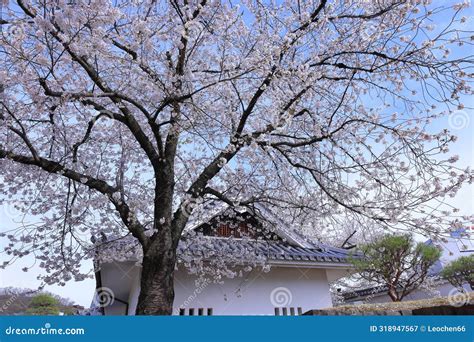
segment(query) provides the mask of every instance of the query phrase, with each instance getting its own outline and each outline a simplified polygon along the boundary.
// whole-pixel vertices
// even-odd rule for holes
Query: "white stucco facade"
[[[224,279],[221,283],[209,282],[198,284],[196,276],[189,274],[183,266],[175,272],[175,295],[173,315],[299,315],[311,309],[323,308],[332,306],[328,282],[348,273],[348,268],[341,266],[330,266],[281,265],[272,267],[265,273],[260,267],[248,272],[243,272],[243,276],[230,279]],[[115,301],[104,306],[104,314],[109,315],[133,315],[136,309],[140,287],[139,283],[140,275],[140,268],[134,262],[115,262],[102,265],[100,273],[102,288],[111,293]]]

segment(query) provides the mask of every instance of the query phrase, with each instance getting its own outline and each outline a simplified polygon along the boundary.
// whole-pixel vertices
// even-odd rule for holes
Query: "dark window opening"
[[[221,224],[218,228],[217,233],[218,236],[223,237],[230,237],[232,234],[231,230],[229,226],[230,225],[225,224]]]

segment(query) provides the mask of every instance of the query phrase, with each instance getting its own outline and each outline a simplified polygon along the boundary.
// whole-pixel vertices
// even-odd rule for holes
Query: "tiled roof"
[[[179,244],[178,251],[178,255],[189,254],[198,257],[225,257],[226,255],[237,256],[252,256],[263,257],[270,261],[293,261],[333,263],[347,263],[350,256],[350,251],[343,249],[321,245],[316,248],[308,248],[291,245],[285,242],[242,239],[234,239],[203,236],[198,238],[198,242],[188,242],[184,240]]]
[[[256,261],[274,263],[294,262],[317,263],[349,264],[350,250],[328,246],[318,242],[311,241],[286,226],[280,219],[265,207],[259,206],[255,208],[256,212],[251,213],[260,221],[271,226],[273,232],[283,240],[268,240],[245,238],[220,237],[195,234],[195,229],[218,215],[225,215],[227,211],[234,208],[217,206],[210,210],[204,210],[202,217],[196,217],[188,223],[187,229],[178,246],[178,260],[186,262],[196,258],[207,260],[217,260],[224,261],[228,259],[232,261],[239,260],[243,263],[252,263]],[[101,255],[117,260],[141,260],[141,250],[136,239],[129,235],[123,238],[115,239],[109,239],[109,242],[101,246]]]
[[[349,291],[342,293],[344,300],[348,300],[355,299],[378,294],[385,293],[388,291],[388,287],[385,285],[381,285],[379,286],[371,287],[357,290]]]
[[[177,252],[179,261],[190,261],[197,258],[207,260],[214,259],[224,261],[226,260],[246,262],[263,261],[273,263],[297,262],[345,264],[349,263],[350,251],[321,244],[317,247],[311,248],[297,246],[281,241],[272,241],[216,237],[206,236],[198,236],[190,238],[183,238],[179,243]],[[141,260],[141,250],[136,239],[130,236],[120,239],[110,241],[97,247],[101,256],[107,259],[124,261],[125,260]],[[127,254],[121,256],[120,251],[126,250]]]

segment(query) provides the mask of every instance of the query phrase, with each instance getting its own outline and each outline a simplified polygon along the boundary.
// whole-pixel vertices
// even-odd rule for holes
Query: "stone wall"
[[[398,310],[400,311],[392,310],[379,310],[375,309],[369,310],[361,310],[357,306],[353,306],[353,308],[334,308],[318,310],[311,310],[304,313],[304,315],[325,316],[355,315],[372,316],[380,316],[393,315],[397,316],[422,315],[474,315],[474,304],[469,304],[458,307],[454,306],[444,305],[412,309]]]

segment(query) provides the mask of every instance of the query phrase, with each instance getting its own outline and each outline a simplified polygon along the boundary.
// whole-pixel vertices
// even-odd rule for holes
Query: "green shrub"
[[[59,315],[60,311],[59,308],[59,304],[60,304],[58,300],[52,296],[48,294],[40,294],[33,297],[26,311],[26,314],[33,315]]]
[[[351,261],[361,278],[370,282],[379,285],[386,286],[388,294],[393,301],[400,301],[407,295],[420,286],[426,279],[429,268],[441,257],[441,252],[437,247],[421,243],[415,243],[411,235],[387,235],[373,242],[362,246],[360,251],[364,254],[362,258],[351,258]]]
[[[463,256],[453,261],[444,268],[441,274],[443,278],[447,279],[451,284],[459,289],[463,289],[463,284],[468,283],[474,290],[474,255],[467,256]]]

